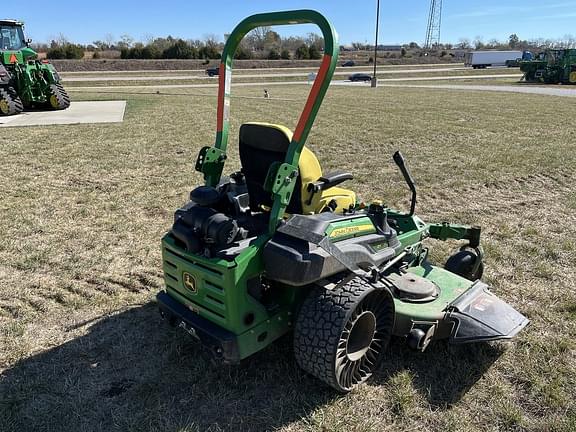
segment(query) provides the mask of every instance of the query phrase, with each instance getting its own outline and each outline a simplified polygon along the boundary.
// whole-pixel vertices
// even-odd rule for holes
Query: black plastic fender
[[[456,344],[505,339],[510,339],[517,335],[530,321],[510,305],[499,298],[491,292],[486,284],[479,281],[474,284],[472,288],[458,298],[448,306],[446,319],[455,323],[449,341]]]

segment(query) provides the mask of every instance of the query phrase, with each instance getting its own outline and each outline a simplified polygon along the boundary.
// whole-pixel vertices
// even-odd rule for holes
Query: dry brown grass
[[[165,327],[156,312],[152,297],[162,287],[159,238],[170,225],[173,211],[185,201],[188,192],[201,178],[192,168],[199,147],[212,143],[215,123],[215,91],[207,89],[180,96],[130,95],[124,124],[59,126],[8,129],[0,149],[1,178],[0,191],[0,431],[194,431],[199,430],[368,431],[426,430],[437,431],[576,431],[576,295],[574,262],[576,258],[575,133],[571,125],[576,101],[527,95],[378,88],[332,88],[309,141],[326,168],[347,168],[357,175],[351,186],[366,199],[382,197],[391,205],[404,206],[408,194],[390,159],[393,150],[402,150],[420,187],[419,213],[427,219],[482,224],[487,255],[486,277],[498,294],[531,318],[532,324],[513,343],[458,346],[437,343],[422,354],[411,352],[396,339],[375,379],[348,396],[338,396],[296,368],[288,337],[237,367],[213,366],[188,336]],[[271,120],[293,126],[307,91],[306,86],[274,87],[271,100],[234,98],[230,170],[238,163],[234,137],[242,121]],[[441,262],[454,244],[434,243],[433,259]],[[234,94],[260,97],[260,88],[242,88]],[[83,95],[91,99],[111,96]]]

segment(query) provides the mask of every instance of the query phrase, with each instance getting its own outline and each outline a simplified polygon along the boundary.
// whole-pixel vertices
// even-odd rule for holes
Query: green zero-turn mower
[[[60,77],[54,67],[46,60],[37,60],[37,53],[29,45],[31,41],[24,39],[23,24],[15,20],[0,20],[0,116],[12,115],[20,113],[26,108],[37,108],[55,110],[60,110],[68,108],[70,104],[70,99],[60,82]]]
[[[529,320],[493,294],[480,279],[483,271],[480,228],[446,223],[426,223],[414,214],[416,195],[414,183],[400,152],[393,157],[413,194],[409,213],[392,210],[375,201],[367,205],[357,202],[355,192],[338,186],[353,176],[343,172],[324,174],[314,154],[304,146],[337,64],[338,48],[335,30],[322,15],[310,9],[253,15],[240,23],[228,38],[220,64],[216,143],[201,149],[195,167],[204,174],[205,184],[191,191],[190,202],[176,212],[172,229],[162,238],[163,264],[166,290],[156,295],[162,316],[171,324],[183,328],[224,363],[235,363],[257,352],[287,333],[293,332],[294,353],[300,367],[340,391],[347,392],[371,376],[391,336],[403,337],[413,349],[423,351],[432,340],[448,338],[453,344],[513,338]],[[228,138],[232,63],[235,50],[244,36],[255,27],[313,22],[321,28],[325,42],[324,58],[294,133],[283,126],[264,123],[245,123],[238,133],[241,171],[222,178]],[[423,243],[427,238],[463,240],[467,243],[440,268],[427,261],[428,250]]]

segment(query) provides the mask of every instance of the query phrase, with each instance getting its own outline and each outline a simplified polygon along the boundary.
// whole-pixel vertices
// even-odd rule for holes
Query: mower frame
[[[316,371],[319,350],[302,341],[303,333],[314,334],[316,301],[334,304],[346,298],[360,306],[363,301],[377,309],[384,302],[386,307],[378,311],[388,314],[386,336],[405,337],[413,348],[423,351],[432,340],[447,338],[454,343],[460,343],[511,338],[529,323],[527,319],[493,294],[479,279],[483,269],[479,227],[446,223],[426,223],[415,214],[416,187],[400,153],[393,156],[412,194],[410,211],[406,213],[388,208],[375,201],[368,207],[358,203],[340,214],[286,215],[299,172],[300,156],[332,78],[339,54],[336,31],[322,15],[311,9],[253,15],[243,20],[228,37],[220,64],[215,145],[201,148],[195,168],[204,175],[205,188],[219,196],[218,188],[227,156],[233,56],[242,38],[255,27],[312,23],[318,25],[325,39],[325,50],[321,65],[295,129],[283,162],[272,162],[262,188],[271,194],[273,204],[262,224],[262,232],[242,245],[232,260],[213,255],[208,247],[201,253],[192,251],[172,234],[180,217],[197,206],[205,206],[191,196],[191,202],[177,212],[174,228],[162,238],[162,251],[166,290],[157,295],[160,311],[165,319],[197,338],[220,360],[226,363],[235,363],[261,350],[295,328],[295,348],[299,339],[299,364],[338,390],[347,392],[352,386]],[[427,262],[428,250],[423,243],[428,238],[443,240],[453,239],[467,241],[452,258],[464,257],[460,263],[449,259],[444,270]],[[315,266],[314,262],[321,264],[309,273],[292,278],[285,270],[300,263],[302,268]],[[185,228],[194,239],[199,231],[194,221]],[[327,326],[342,311],[343,307],[325,316]],[[262,292],[273,293],[273,302],[263,301]],[[338,321],[335,330],[344,331],[343,322]],[[387,216],[393,223],[393,229],[386,220]],[[329,280],[332,276],[341,278],[337,281]]]

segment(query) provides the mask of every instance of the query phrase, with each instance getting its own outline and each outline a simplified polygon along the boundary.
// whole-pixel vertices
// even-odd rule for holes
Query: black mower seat
[[[263,187],[270,165],[275,162],[284,162],[288,148],[292,139],[292,132],[284,126],[266,123],[254,123],[244,123],[240,128],[239,149],[242,170],[246,179],[250,201],[250,207],[255,211],[272,206],[272,196]],[[293,195],[286,211],[292,214],[315,214],[324,211],[331,206],[333,211],[339,213],[355,204],[356,196],[353,191],[335,186],[345,180],[351,179],[352,175],[344,173],[323,176],[319,162],[311,150],[304,146],[299,161],[299,174]]]

